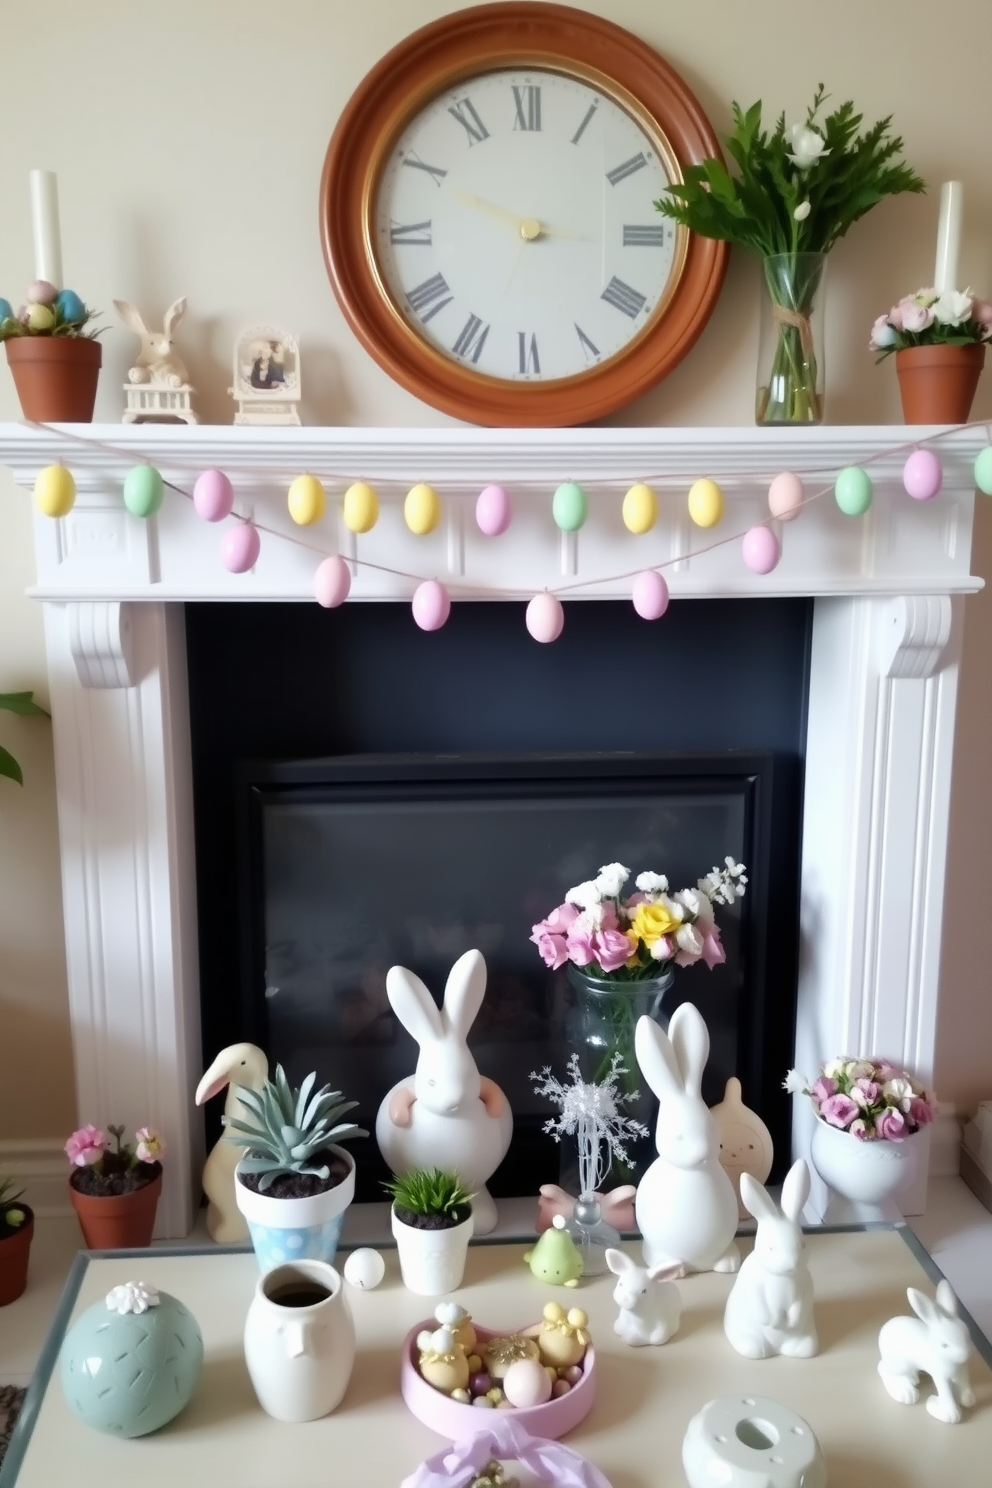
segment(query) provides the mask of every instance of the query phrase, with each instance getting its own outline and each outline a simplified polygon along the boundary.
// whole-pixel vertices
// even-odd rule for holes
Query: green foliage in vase
[[[458,1175],[432,1168],[414,1170],[383,1184],[383,1188],[390,1195],[397,1210],[419,1215],[442,1215],[454,1218],[470,1208],[474,1195],[464,1187]]]
[[[368,1132],[351,1123],[341,1123],[339,1118],[358,1104],[354,1101],[344,1101],[339,1093],[326,1085],[312,1095],[316,1074],[312,1071],[297,1090],[290,1086],[282,1066],[278,1064],[274,1079],[267,1080],[261,1092],[237,1086],[238,1101],[255,1121],[251,1123],[224,1117],[224,1125],[239,1136],[225,1136],[226,1140],[248,1149],[240,1164],[242,1172],[260,1175],[259,1192],[265,1192],[280,1174],[306,1174],[326,1180],[330,1169],[324,1164],[314,1165],[310,1159],[332,1145],[356,1136],[367,1136]]]
[[[32,692],[28,692],[0,694],[0,708],[24,716],[36,716],[49,717],[47,711],[34,702]],[[19,784],[23,784],[23,774],[18,762],[9,751],[0,746],[0,775],[12,779]]]

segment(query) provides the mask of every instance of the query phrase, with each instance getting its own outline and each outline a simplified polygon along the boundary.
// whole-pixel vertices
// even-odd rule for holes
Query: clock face
[[[668,145],[632,107],[581,76],[543,67],[484,71],[438,94],[407,122],[383,164],[375,195],[372,227],[377,268],[395,310],[436,352],[480,376],[522,382],[545,382],[580,375],[625,351],[661,314],[683,263],[686,235],[653,210],[652,202],[680,175]]]

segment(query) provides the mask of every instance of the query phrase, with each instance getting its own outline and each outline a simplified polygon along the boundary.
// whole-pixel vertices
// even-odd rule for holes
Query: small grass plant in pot
[[[15,1189],[13,1179],[0,1179],[0,1306],[8,1305],[22,1295],[26,1288],[30,1249],[34,1227],[34,1215],[30,1207],[23,1202],[23,1190]]]
[[[72,289],[58,289],[47,280],[38,280],[28,286],[25,303],[15,312],[10,302],[0,296],[0,332],[25,419],[37,422],[90,422],[93,416],[102,351],[97,339],[100,330],[92,326],[93,313]]]
[[[473,1231],[472,1194],[465,1188],[457,1174],[431,1169],[416,1169],[383,1185],[392,1200],[391,1227],[396,1241],[403,1283],[412,1293],[425,1296],[440,1296],[455,1290],[462,1283],[468,1246]]]
[[[247,1221],[256,1255],[263,1272],[300,1258],[333,1262],[346,1210],[355,1195],[355,1162],[340,1142],[369,1133],[353,1124],[339,1119],[358,1104],[326,1086],[315,1092],[316,1073],[311,1071],[298,1089],[292,1088],[281,1064],[259,1092],[238,1086],[238,1097],[249,1119],[223,1118],[231,1141],[247,1150],[235,1169],[235,1190],[238,1206]]]
[[[89,1124],[70,1135],[64,1150],[72,1166],[68,1190],[88,1249],[145,1248],[151,1243],[163,1172],[161,1160],[167,1147],[156,1131],[146,1126],[137,1129],[133,1142],[123,1142],[124,1125],[107,1125],[110,1135]]]

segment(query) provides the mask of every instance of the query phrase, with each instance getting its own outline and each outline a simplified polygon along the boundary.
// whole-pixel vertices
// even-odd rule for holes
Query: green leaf
[[[0,708],[24,716],[38,716],[49,717],[48,712],[33,701],[33,695],[31,691],[16,693],[0,693]]]
[[[10,752],[0,745],[0,775],[12,779],[19,784],[23,784],[23,775],[20,765]]]
[[[305,1112],[310,1094],[316,1081],[316,1072],[311,1072],[304,1080],[300,1088],[298,1098],[296,1103],[295,1122],[297,1126],[302,1127],[306,1125],[305,1119]]]

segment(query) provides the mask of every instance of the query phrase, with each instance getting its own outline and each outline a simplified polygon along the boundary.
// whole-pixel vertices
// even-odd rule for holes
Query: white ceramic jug
[[[267,1413],[282,1421],[299,1422],[316,1419],[329,1413],[340,1403],[349,1382],[355,1355],[355,1330],[340,1273],[324,1261],[303,1260],[270,1270],[259,1278],[246,1320],[244,1342],[246,1363],[258,1400]]]

